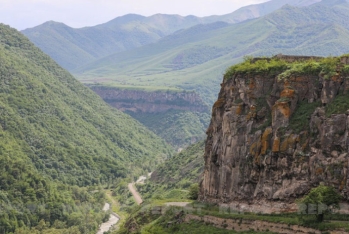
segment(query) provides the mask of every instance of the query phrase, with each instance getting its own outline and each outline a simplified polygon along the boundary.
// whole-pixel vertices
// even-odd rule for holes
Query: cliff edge
[[[210,125],[206,133],[207,137],[204,156],[205,164],[203,179],[200,185],[200,191],[199,200],[214,203],[230,203],[238,201],[252,203],[258,201],[275,202],[273,201],[291,202],[304,195],[312,188],[322,183],[333,186],[342,194],[347,202],[349,198],[348,190],[349,184],[348,166],[349,162],[349,58],[345,56],[333,58],[278,56],[272,58],[246,59],[243,63],[230,67],[224,77],[218,99],[213,106]]]

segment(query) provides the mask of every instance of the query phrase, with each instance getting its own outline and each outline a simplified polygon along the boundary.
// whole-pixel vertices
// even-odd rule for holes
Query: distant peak
[[[51,20],[51,21],[44,22],[43,24],[30,28],[28,28],[21,31],[24,31],[38,28],[47,27],[60,27],[69,28],[69,26],[63,23],[54,21]]]
[[[65,24],[61,22],[58,22],[51,20],[49,21],[48,21],[42,24],[43,25],[65,25]]]
[[[348,1],[346,0],[322,0],[322,1],[317,4],[319,4],[328,6],[332,6],[348,3]]]
[[[146,17],[141,15],[130,13],[131,14],[127,14],[122,16],[117,17],[111,21],[121,20],[126,21],[124,20],[129,21],[140,20],[146,18]]]

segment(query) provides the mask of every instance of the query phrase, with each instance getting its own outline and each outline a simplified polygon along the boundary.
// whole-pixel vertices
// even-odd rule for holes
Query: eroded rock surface
[[[343,195],[344,199],[349,200],[348,192],[349,180],[348,172],[349,132],[349,111],[343,111],[348,104],[340,102],[338,98],[349,99],[349,77],[339,72],[327,80],[319,75],[312,75],[292,76],[287,79],[281,80],[274,74],[234,74],[223,81],[217,102],[213,106],[211,123],[207,131],[207,139],[205,151],[205,166],[203,178],[200,189],[199,200],[214,203],[230,203],[234,201],[253,202],[262,200],[273,201],[291,202],[307,193],[312,187],[316,187],[321,182],[335,187]],[[333,108],[338,108],[341,104],[340,113],[333,114]]]
[[[197,93],[193,92],[185,91],[181,92],[159,91],[149,91],[121,89],[112,87],[96,86],[89,87],[95,92],[106,102],[112,106],[122,111],[146,113],[158,113],[165,112],[172,109],[175,110],[180,110],[200,112],[208,112],[208,108],[201,98]]]

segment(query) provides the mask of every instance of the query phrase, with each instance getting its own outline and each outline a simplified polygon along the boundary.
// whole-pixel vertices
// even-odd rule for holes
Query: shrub
[[[339,202],[340,202],[342,198],[340,194],[332,187],[321,185],[317,187],[312,189],[311,190],[304,198],[300,200],[300,203],[302,203],[306,205],[308,209],[307,208],[306,212],[313,212],[313,210],[308,208],[310,207],[308,206],[313,206],[315,205],[317,210],[316,210],[315,214],[318,222],[322,222],[324,218],[324,214],[329,213],[330,213],[331,209],[331,207],[335,208],[339,208]]]
[[[243,61],[244,62],[234,65],[227,69],[226,73],[224,76],[225,80],[231,78],[233,74],[238,73],[257,74],[261,73],[266,74],[277,74],[281,72],[286,69],[287,69],[287,62],[283,60],[277,59],[267,59],[269,58],[262,59],[255,61],[254,62],[252,58],[248,57]]]
[[[199,186],[196,182],[195,184],[192,184],[189,189],[188,198],[194,200],[196,200],[198,198],[199,192]]]

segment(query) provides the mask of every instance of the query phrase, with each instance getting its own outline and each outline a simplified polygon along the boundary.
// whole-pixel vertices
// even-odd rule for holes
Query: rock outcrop
[[[157,113],[165,112],[172,109],[175,110],[180,110],[200,112],[208,112],[208,108],[206,104],[202,101],[201,97],[195,92],[184,91],[180,92],[170,91],[148,91],[127,89],[123,89],[111,87],[97,86],[91,86],[90,88],[95,92],[106,102],[110,105],[124,112]]]
[[[224,79],[218,98],[212,109],[212,117],[210,125],[207,131],[207,140],[205,150],[205,167],[200,189],[199,200],[214,203],[229,203],[238,201],[252,203],[263,201],[269,201],[291,202],[307,193],[310,189],[322,183],[333,186],[342,194],[345,200],[349,200],[349,175],[348,171],[349,157],[349,74],[343,72],[348,59],[344,57],[339,60],[335,70],[329,73],[327,77],[322,73],[318,74],[292,74],[281,80],[279,74],[284,71],[273,72],[269,71],[253,73],[243,72],[235,72]]]

